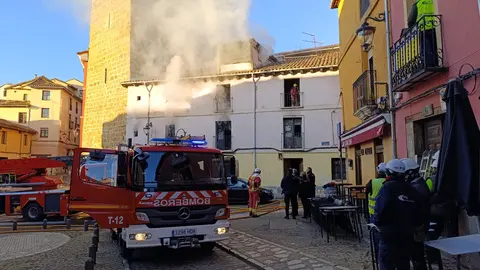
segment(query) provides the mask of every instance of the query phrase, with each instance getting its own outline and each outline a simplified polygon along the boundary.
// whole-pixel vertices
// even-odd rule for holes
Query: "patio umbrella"
[[[479,190],[480,174],[479,170],[480,162],[480,131],[475,118],[469,99],[467,90],[465,89],[461,80],[453,80],[448,83],[443,99],[446,103],[447,108],[444,123],[443,136],[438,163],[437,174],[437,180],[435,186],[437,194],[441,200],[450,200],[455,202],[462,209],[466,209],[469,216],[480,214],[480,205]]]

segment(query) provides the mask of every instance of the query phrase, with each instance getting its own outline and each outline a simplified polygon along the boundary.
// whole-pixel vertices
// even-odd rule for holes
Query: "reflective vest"
[[[417,23],[421,31],[434,29],[435,23],[435,18],[431,15],[434,15],[435,10],[433,0],[420,0],[416,2],[417,10]]]
[[[368,195],[369,203],[369,214],[372,215],[374,214],[374,211],[376,203],[376,198],[383,184],[386,179],[384,178],[375,178],[377,179],[372,179],[372,193]]]
[[[427,178],[426,183],[430,191],[430,193],[432,193],[434,188],[434,179],[432,178],[436,176],[431,176]]]
[[[249,191],[252,192],[258,191],[261,184],[261,180],[259,176],[254,174],[255,175],[250,176],[249,180],[248,178],[248,183]]]

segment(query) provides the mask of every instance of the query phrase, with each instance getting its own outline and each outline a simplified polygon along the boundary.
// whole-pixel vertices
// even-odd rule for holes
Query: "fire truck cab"
[[[206,142],[204,137],[193,137],[184,138],[155,138],[150,141],[154,144],[131,147],[123,151],[79,148],[75,149],[68,209],[72,211],[82,211],[88,213],[104,228],[112,228],[112,237],[119,237],[123,257],[129,257],[136,248],[163,246],[170,248],[197,247],[212,249],[216,241],[226,239],[230,226],[228,219],[230,214],[228,205],[227,186],[223,154],[219,150],[204,147]]]

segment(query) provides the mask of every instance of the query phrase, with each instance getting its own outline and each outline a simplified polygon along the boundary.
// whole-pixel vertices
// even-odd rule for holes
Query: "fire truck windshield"
[[[226,182],[223,157],[221,154],[211,153],[185,152],[147,152],[148,159],[137,161],[134,170],[134,186],[139,188],[142,187],[150,191],[165,190],[180,190],[221,189],[226,189]]]

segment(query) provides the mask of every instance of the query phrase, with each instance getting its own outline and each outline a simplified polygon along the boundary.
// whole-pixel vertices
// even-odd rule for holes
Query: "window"
[[[49,100],[50,100],[50,91],[42,91],[42,100],[46,101]]]
[[[137,96],[137,101],[140,101],[141,100],[141,96]]]
[[[108,154],[102,153],[98,155],[104,154],[104,159],[98,158],[92,159],[89,153],[82,153],[83,156],[80,164],[79,173],[79,178],[86,182],[103,185],[110,186],[117,186],[118,157],[118,155],[114,154]]]
[[[76,112],[78,115],[79,111],[79,104],[80,103],[76,102]]]
[[[48,128],[40,128],[40,137],[43,138],[48,138],[49,134],[49,132]]]
[[[134,130],[134,131],[133,134],[134,132],[134,137],[138,137],[138,130]]]
[[[175,137],[176,133],[175,130],[175,125],[171,124],[172,125],[166,125],[165,128],[165,137],[169,138],[170,137]]]
[[[5,131],[1,131],[1,144],[6,144],[7,142],[7,132]]]
[[[79,124],[78,123],[78,117],[75,117],[75,128],[77,128]]]
[[[105,68],[104,71],[104,84],[108,83],[107,82],[107,68]]]
[[[360,0],[360,18],[362,18],[365,13],[368,9],[370,4],[370,0]]]
[[[232,146],[231,123],[231,121],[216,121],[216,136],[215,138],[216,148],[222,150],[231,150]]]
[[[72,120],[72,116],[73,115],[69,114],[69,129],[74,129],[75,128],[74,123]]]
[[[346,160],[345,158],[339,159],[341,158],[332,158],[331,161],[331,166],[332,180],[337,180],[346,179]]]
[[[224,85],[218,85],[216,88],[215,98],[216,108],[216,112],[223,112],[230,111],[231,109],[231,86],[228,84]]]
[[[149,156],[144,162],[138,162],[138,158],[134,160],[134,165],[133,169],[135,176],[134,189],[139,189],[148,188],[152,191],[171,191],[181,189],[187,189],[193,186],[199,190],[207,188],[212,189],[226,189],[226,181],[224,171],[223,157],[221,154],[211,153],[183,152],[148,152]]]
[[[7,97],[7,91],[8,90],[4,89],[3,94],[4,97]]]
[[[23,100],[26,101],[28,101],[28,94],[24,94],[23,96]]]
[[[41,118],[49,118],[49,108],[42,108],[41,111]]]
[[[28,140],[28,136],[25,134],[23,137],[23,145],[26,146],[27,146]]]
[[[70,98],[69,101],[69,108],[71,112],[72,109],[72,98]]]
[[[296,78],[294,79],[285,79],[284,82],[284,89],[282,101],[283,103],[281,107],[284,108],[295,107],[299,107],[302,103],[300,89],[300,79]]]
[[[25,112],[19,112],[18,118],[18,122],[23,124],[27,123],[27,113]]]
[[[283,144],[283,148],[286,149],[299,149],[303,148],[303,137],[302,122],[302,118],[298,117],[299,118],[285,118],[283,119],[284,123]]]

